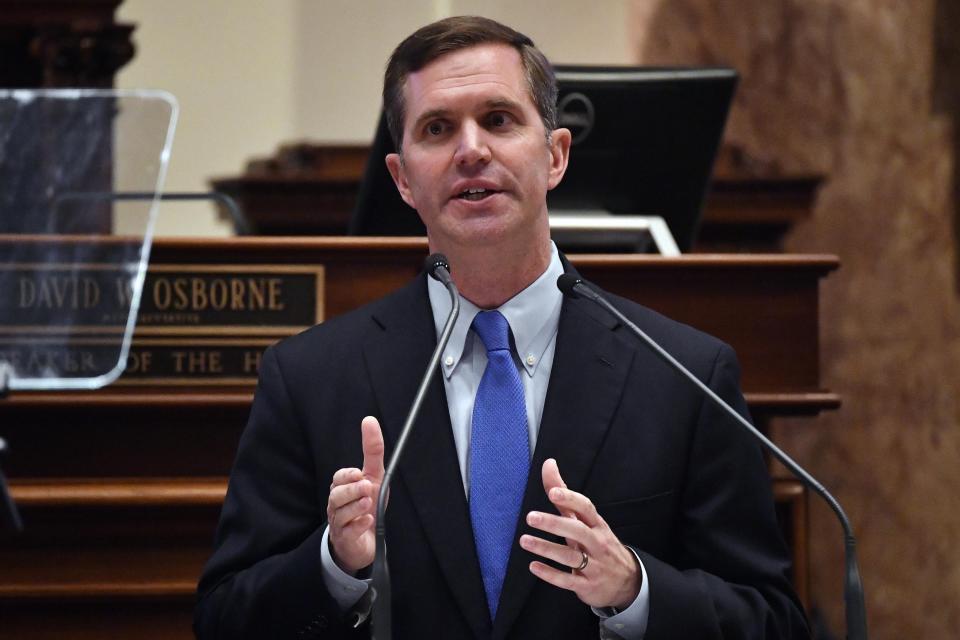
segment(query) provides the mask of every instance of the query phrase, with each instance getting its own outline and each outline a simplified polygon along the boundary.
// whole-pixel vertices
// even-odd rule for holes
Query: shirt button
[[[449,367],[453,365],[454,360],[452,356],[447,356],[445,360],[445,365]]]
[[[526,358],[526,363],[531,366],[535,364],[536,360],[535,356],[533,354],[529,354]]]

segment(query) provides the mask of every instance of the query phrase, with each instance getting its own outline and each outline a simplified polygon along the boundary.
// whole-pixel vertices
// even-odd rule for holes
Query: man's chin
[[[511,225],[502,219],[476,219],[468,221],[463,221],[454,228],[448,230],[444,235],[450,240],[453,245],[467,249],[501,245],[512,238],[516,239],[517,230],[515,225]]]
[[[436,239],[438,247],[441,244],[450,247],[447,251],[464,250],[502,245],[511,245],[526,240],[532,243],[544,235],[549,236],[548,224],[546,220],[513,207],[467,208],[453,206],[444,209],[428,226],[428,234],[431,238],[431,247],[435,246],[432,239]],[[542,234],[538,226],[542,224],[545,226]]]

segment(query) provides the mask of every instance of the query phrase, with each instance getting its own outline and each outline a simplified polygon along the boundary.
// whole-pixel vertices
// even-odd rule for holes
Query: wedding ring
[[[582,558],[581,562],[579,566],[573,569],[575,571],[582,571],[586,568],[588,564],[589,558],[585,552],[581,550]]]

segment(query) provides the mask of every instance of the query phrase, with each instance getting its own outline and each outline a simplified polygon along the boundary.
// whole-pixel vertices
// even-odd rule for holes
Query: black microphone
[[[570,274],[562,274],[557,281],[557,286],[564,295],[573,298],[582,297],[600,306],[616,318],[651,349],[655,355],[693,384],[711,401],[738,424],[745,429],[809,488],[824,499],[837,516],[844,531],[846,555],[845,597],[847,636],[848,640],[867,640],[866,612],[863,588],[856,555],[856,544],[851,525],[839,502],[812,476],[724,401],[658,344],[603,297],[577,277]]]
[[[423,270],[429,274],[430,276],[444,284],[450,281],[450,268],[448,259],[444,254],[438,253],[434,253],[427,257],[424,262]]]
[[[433,373],[437,369],[441,355],[449,340],[460,310],[459,294],[451,278],[449,263],[444,255],[438,253],[428,256],[423,268],[430,276],[444,284],[450,296],[452,306],[439,340],[427,367],[414,400],[396,443],[379,491],[376,516],[375,537],[375,556],[372,571],[372,639],[377,640],[389,640],[392,635],[391,604],[391,589],[385,542],[385,515],[389,487],[406,443],[427,392]]]

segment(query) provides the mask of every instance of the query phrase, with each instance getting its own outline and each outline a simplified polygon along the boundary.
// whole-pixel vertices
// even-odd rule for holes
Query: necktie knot
[[[509,324],[505,317],[498,311],[482,311],[475,316],[472,325],[473,329],[481,339],[488,352],[503,350],[509,350]]]

